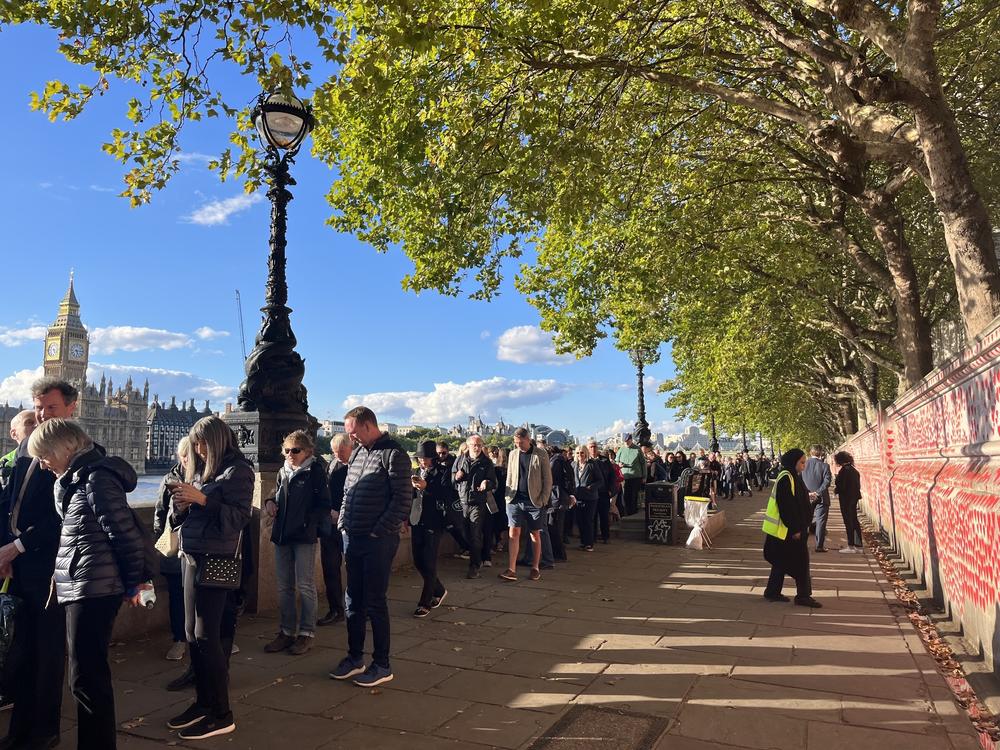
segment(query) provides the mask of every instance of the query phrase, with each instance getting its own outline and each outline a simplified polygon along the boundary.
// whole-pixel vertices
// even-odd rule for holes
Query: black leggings
[[[194,586],[195,566],[193,560],[185,559],[184,577],[186,632],[191,651],[191,661],[195,676],[197,704],[218,719],[228,719],[230,715],[229,694],[229,656],[235,631],[237,612],[235,592],[223,589]]]

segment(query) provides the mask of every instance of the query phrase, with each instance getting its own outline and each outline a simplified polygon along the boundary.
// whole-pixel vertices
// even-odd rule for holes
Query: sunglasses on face
[[[302,452],[302,448],[295,447],[293,448],[284,448],[282,452],[286,455],[298,455]]]

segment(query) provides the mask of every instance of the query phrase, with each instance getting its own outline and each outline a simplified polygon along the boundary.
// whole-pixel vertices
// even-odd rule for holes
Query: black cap
[[[417,458],[437,458],[436,449],[436,445],[435,441],[424,441],[419,444],[417,452]]]

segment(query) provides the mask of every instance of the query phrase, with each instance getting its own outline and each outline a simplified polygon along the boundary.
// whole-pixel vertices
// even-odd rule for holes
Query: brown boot
[[[314,638],[309,636],[299,635],[289,649],[289,653],[293,655],[302,655],[308,652],[313,647]]]
[[[291,647],[295,642],[295,638],[280,632],[273,640],[264,646],[265,653],[276,653],[281,652]]]

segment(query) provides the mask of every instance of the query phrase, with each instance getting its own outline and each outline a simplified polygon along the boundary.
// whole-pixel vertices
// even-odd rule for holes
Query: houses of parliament
[[[60,303],[55,321],[46,331],[43,349],[43,367],[45,375],[66,380],[74,385],[79,392],[76,417],[89,435],[111,455],[119,456],[129,462],[139,474],[166,469],[173,464],[176,445],[197,420],[212,413],[208,401],[201,410],[195,409],[194,400],[179,407],[173,397],[169,406],[162,404],[156,394],[150,404],[148,380],[140,389],[130,376],[119,388],[103,374],[99,383],[89,382],[87,378],[90,348],[89,334],[80,317],[80,308],[71,274],[68,290]],[[30,403],[14,405],[0,404],[0,456],[16,447],[10,438],[8,426],[12,418],[24,408],[32,408]]]

